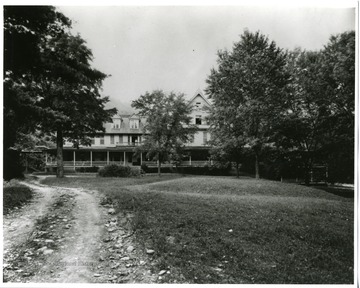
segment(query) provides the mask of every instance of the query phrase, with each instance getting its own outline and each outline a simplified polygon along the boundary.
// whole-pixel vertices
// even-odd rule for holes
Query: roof
[[[190,105],[195,99],[198,95],[199,96],[204,100],[207,105],[211,106],[210,102],[205,98],[201,90],[199,89],[198,89],[193,97],[189,100],[188,104]]]

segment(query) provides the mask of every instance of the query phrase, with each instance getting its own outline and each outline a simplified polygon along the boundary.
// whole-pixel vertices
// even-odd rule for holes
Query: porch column
[[[140,165],[142,165],[142,153],[140,153]]]
[[[124,150],[124,161],[123,166],[127,165],[126,164],[126,152]]]
[[[74,149],[73,154],[73,162],[74,170],[77,170],[75,169],[76,165],[76,154],[74,153],[76,153]]]
[[[109,151],[107,151],[107,165],[109,165]]]
[[[191,167],[191,154],[189,157],[189,164]]]
[[[92,151],[90,151],[90,165],[92,168]]]

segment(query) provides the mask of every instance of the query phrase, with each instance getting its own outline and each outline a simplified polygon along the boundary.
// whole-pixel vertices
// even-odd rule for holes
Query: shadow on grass
[[[315,186],[314,188],[322,190],[335,195],[346,198],[354,198],[354,190],[353,188],[343,187],[339,187],[333,186],[335,187],[327,186]]]

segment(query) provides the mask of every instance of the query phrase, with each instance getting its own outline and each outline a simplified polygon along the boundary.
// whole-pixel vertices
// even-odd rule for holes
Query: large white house
[[[126,115],[114,115],[111,123],[104,123],[105,132],[99,134],[93,138],[91,146],[80,146],[80,148],[74,148],[71,143],[65,143],[63,151],[64,163],[64,167],[68,169],[75,169],[79,167],[91,167],[96,166],[101,167],[110,164],[137,166],[144,164],[149,166],[156,165],[156,162],[146,159],[146,153],[137,156],[135,153],[136,146],[141,145],[144,135],[144,125],[147,119],[136,114]],[[192,109],[191,115],[192,119],[192,124],[198,125],[198,131],[194,136],[192,141],[186,144],[185,150],[187,155],[183,160],[180,165],[189,166],[202,166],[209,161],[209,147],[208,142],[210,139],[210,135],[208,131],[209,126],[206,122],[207,110],[211,105],[199,90],[188,103],[189,109]],[[46,151],[46,168],[56,167],[55,149],[50,149]]]

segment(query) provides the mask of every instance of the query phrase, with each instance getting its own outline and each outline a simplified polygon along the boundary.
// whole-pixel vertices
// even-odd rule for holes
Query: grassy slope
[[[83,186],[96,189],[118,201],[117,211],[131,211],[135,214],[133,225],[139,243],[146,248],[153,248],[156,252],[156,271],[170,267],[171,273],[163,279],[167,282],[213,283],[353,283],[353,200],[344,198],[316,189],[295,185],[263,180],[216,177],[192,177],[179,179],[169,176],[173,179],[163,177],[159,183],[157,177],[146,177],[138,179],[84,179],[46,180],[53,184],[73,186]]]
[[[26,187],[26,186],[15,183],[4,187],[3,190],[3,213],[4,215],[10,212],[10,210],[14,208],[15,207],[19,207],[26,203],[27,202],[33,197],[33,193],[30,188]]]

